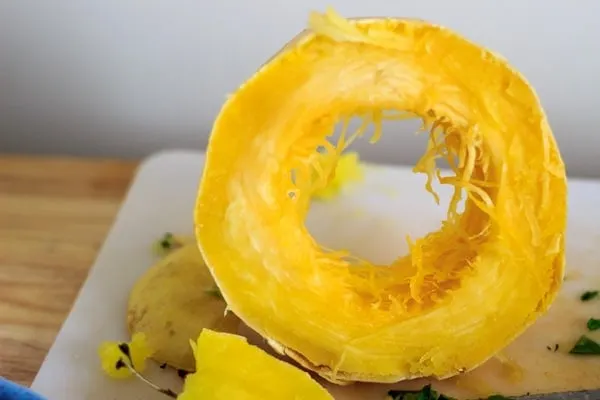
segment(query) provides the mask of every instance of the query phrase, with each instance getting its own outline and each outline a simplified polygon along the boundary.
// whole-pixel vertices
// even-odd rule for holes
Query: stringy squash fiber
[[[226,101],[213,127],[196,207],[196,234],[202,253],[232,311],[269,341],[272,346],[333,382],[362,381],[389,382],[424,376],[444,378],[473,369],[501,350],[549,308],[562,282],[565,261],[566,189],[565,169],[545,115],[536,94],[524,78],[503,59],[446,28],[422,21],[382,18],[347,20],[330,11],[311,14],[310,26],[258,70]],[[326,186],[337,157],[355,137],[363,135],[368,124],[375,124],[374,142],[380,134],[382,120],[418,116],[429,133],[426,151],[414,169],[428,176],[426,187],[436,197],[431,185],[434,180],[455,188],[442,229],[410,242],[410,251],[387,267],[348,257],[348,253],[323,249],[303,226],[313,191]],[[353,116],[362,117],[365,123],[355,132],[343,132],[335,143],[330,142],[336,121],[346,121]],[[436,166],[436,159],[445,159],[453,172],[443,177]]]

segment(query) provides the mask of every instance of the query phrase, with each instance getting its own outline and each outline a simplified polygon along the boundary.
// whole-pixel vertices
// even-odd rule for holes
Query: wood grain
[[[31,383],[64,320],[111,225],[136,169],[137,161],[92,159],[0,156],[0,376],[27,385]]]

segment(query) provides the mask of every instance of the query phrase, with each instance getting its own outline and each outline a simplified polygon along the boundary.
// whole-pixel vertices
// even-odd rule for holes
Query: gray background
[[[304,27],[310,10],[324,10],[328,3],[345,16],[391,15],[422,18],[446,25],[502,54],[523,72],[536,88],[546,109],[571,174],[600,177],[600,33],[600,2],[596,0],[507,0],[503,1],[449,0],[332,0],[328,1],[238,0],[203,1],[199,0],[0,0],[0,151],[136,157],[171,147],[200,149],[205,146],[212,122],[226,96],[282,45]],[[414,124],[405,124],[387,130],[381,144],[372,146],[363,141],[357,145],[366,159],[382,162],[413,163],[424,148],[424,137],[414,137]]]

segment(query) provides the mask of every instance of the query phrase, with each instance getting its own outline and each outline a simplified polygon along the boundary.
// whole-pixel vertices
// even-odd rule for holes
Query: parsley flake
[[[569,352],[570,354],[589,355],[600,355],[600,344],[591,339],[584,335],[582,335],[575,344],[573,348]]]
[[[587,327],[589,331],[594,331],[600,329],[600,319],[590,318],[587,323]]]
[[[580,300],[583,301],[588,301],[593,299],[597,297],[599,293],[599,291],[595,290],[597,291],[587,291],[583,293],[580,297]]]
[[[163,250],[168,250],[172,248],[174,244],[174,238],[172,233],[168,232],[164,234],[164,235],[160,241],[160,245]]]
[[[387,400],[458,400],[456,399],[440,393],[431,388],[431,385],[426,385],[420,390],[409,391],[401,390],[392,390],[388,392]],[[511,400],[511,398],[500,395],[493,395],[481,400]]]
[[[456,400],[442,394],[440,396],[433,388],[432,390],[431,385],[426,385],[420,390],[412,391],[396,390],[392,390],[388,392],[388,398],[392,400]]]

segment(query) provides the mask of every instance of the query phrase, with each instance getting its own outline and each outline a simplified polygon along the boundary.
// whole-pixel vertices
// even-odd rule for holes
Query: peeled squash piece
[[[280,400],[284,399],[305,400],[333,400],[326,390],[321,386],[306,373],[283,361],[276,359],[259,348],[248,344],[244,337],[226,333],[221,333],[206,329],[199,336],[197,343],[192,343],[194,354],[196,358],[196,372],[186,378],[184,391],[177,399],[182,400],[199,400],[203,399],[220,400]]]
[[[189,341],[196,338],[204,328],[227,332],[236,332],[240,321],[231,313],[225,313],[227,305],[221,297],[198,249],[196,243],[182,243],[180,247],[175,249],[154,265],[136,282],[129,295],[127,318],[128,329],[132,335],[139,332],[144,334],[149,346],[153,351],[152,358],[160,364],[164,363],[175,368],[193,372],[195,363]]]
[[[231,310],[279,351],[333,382],[363,381],[390,382],[429,376],[444,379],[476,368],[509,344],[549,308],[561,285],[565,267],[566,177],[560,153],[537,95],[522,75],[501,57],[446,28],[423,21],[386,18],[345,19],[331,11],[311,14],[310,27],[276,54],[227,99],[214,123],[196,205],[195,219],[197,240],[208,266]],[[323,156],[336,158],[356,137],[364,136],[364,125],[355,132],[348,132],[348,118],[357,117],[374,126],[373,142],[380,136],[382,120],[400,119],[409,115],[423,120],[423,129],[429,131],[425,153],[413,169],[427,176],[425,187],[437,198],[432,183],[452,185],[455,190],[440,230],[409,241],[409,253],[384,266],[350,257],[347,252],[324,249],[312,238],[304,224],[314,187],[325,187],[332,175],[321,168]],[[338,120],[344,128],[336,140],[333,135]],[[446,174],[435,164],[441,159],[445,164]]]

